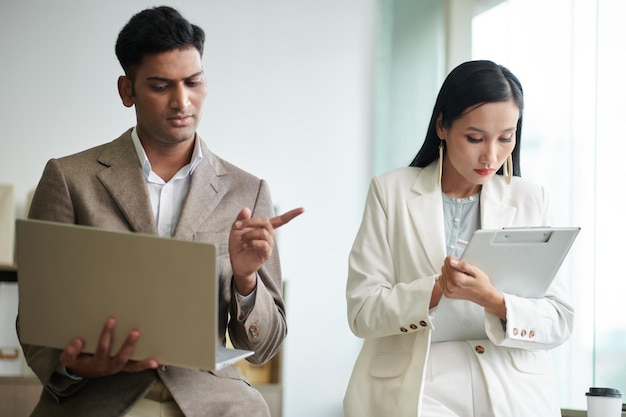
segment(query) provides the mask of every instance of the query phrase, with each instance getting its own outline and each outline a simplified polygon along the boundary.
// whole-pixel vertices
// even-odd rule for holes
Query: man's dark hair
[[[116,55],[127,76],[132,79],[136,69],[141,63],[145,55],[159,53],[192,46],[196,48],[202,57],[205,38],[204,31],[199,27],[190,23],[175,9],[165,6],[161,6],[144,10],[134,15],[119,33],[115,48]]]

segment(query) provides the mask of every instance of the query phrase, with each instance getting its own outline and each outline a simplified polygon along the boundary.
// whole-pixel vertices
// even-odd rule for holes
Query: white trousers
[[[427,365],[423,396],[420,416],[431,417],[495,417],[493,413],[481,367],[468,344],[463,341],[432,343]]]
[[[123,417],[185,417],[180,409],[163,383],[159,380],[151,389],[148,395],[133,406],[129,412]]]

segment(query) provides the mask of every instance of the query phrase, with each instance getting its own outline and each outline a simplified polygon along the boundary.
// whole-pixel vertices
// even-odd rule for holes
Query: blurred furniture
[[[12,265],[14,262],[14,234],[15,212],[15,203],[13,186],[8,184],[0,184],[0,265]]]
[[[33,409],[41,393],[41,385],[37,379],[33,377],[0,377],[0,417],[28,417]]]

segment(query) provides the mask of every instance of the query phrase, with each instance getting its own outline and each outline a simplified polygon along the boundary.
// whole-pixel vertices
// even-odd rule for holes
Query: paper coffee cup
[[[591,387],[587,393],[585,394],[587,398],[587,417],[621,417],[622,409],[622,401],[623,395],[620,390],[612,388],[605,388]]]

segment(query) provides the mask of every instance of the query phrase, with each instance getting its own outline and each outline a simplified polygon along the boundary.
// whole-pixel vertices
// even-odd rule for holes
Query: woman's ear
[[[131,108],[134,104],[134,98],[132,81],[129,77],[125,76],[120,76],[118,79],[118,92],[124,106]]]
[[[445,128],[443,127],[442,120],[443,115],[440,112],[436,120],[436,131],[437,135],[441,140],[445,140]]]

